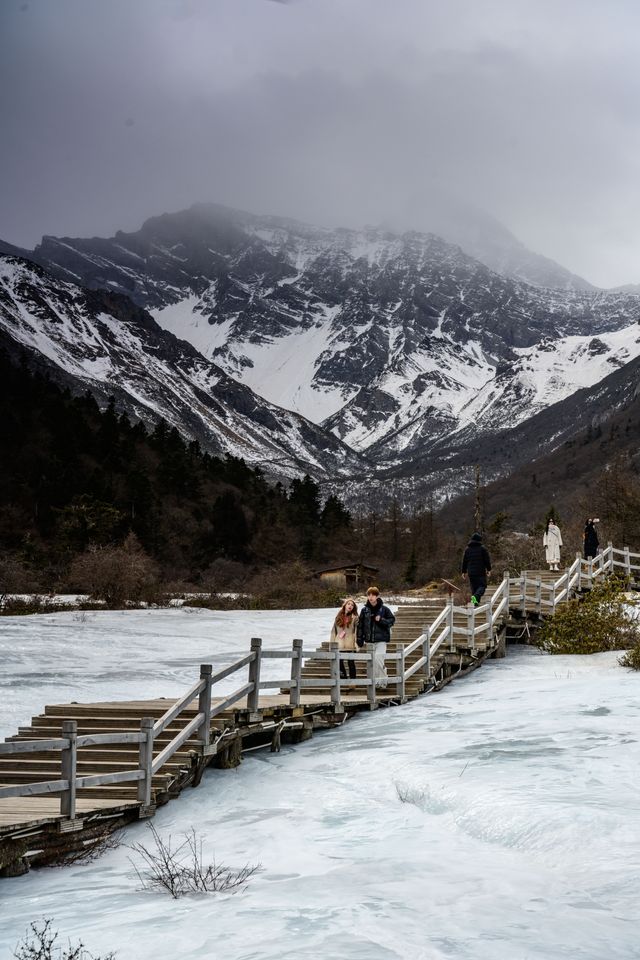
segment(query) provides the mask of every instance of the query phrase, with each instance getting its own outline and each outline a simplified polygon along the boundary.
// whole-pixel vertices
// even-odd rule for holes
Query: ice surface
[[[264,868],[243,894],[171,899],[140,891],[124,845],[89,865],[37,871],[26,877],[0,881],[0,958],[8,958],[30,920],[48,915],[65,937],[81,938],[94,954],[115,950],[119,960],[163,960],[176,957],[236,960],[440,960],[630,960],[637,957],[640,914],[640,820],[637,773],[640,762],[640,675],[623,670],[612,653],[586,657],[548,657],[529,649],[509,648],[507,660],[491,662],[437,694],[421,698],[403,707],[363,715],[298,747],[249,754],[236,771],[207,771],[201,785],[159,811],[153,822],[160,832],[178,837],[193,825],[207,838],[206,847],[220,862],[236,867],[260,861]],[[327,637],[333,611],[214,612],[180,609],[157,611],[65,613],[1,620],[0,732],[6,736],[48,702],[178,694],[195,678],[200,661],[224,665],[246,650],[251,636],[261,636],[266,646],[285,647],[298,635],[311,647]],[[126,842],[147,841],[143,823],[126,829]],[[265,662],[272,677],[284,669],[278,661]],[[400,802],[398,791],[414,802]]]

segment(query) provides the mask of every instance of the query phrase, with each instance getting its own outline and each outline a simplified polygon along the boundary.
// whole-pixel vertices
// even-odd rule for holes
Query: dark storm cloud
[[[636,171],[640,137],[639,17],[635,3],[588,0],[381,0],[299,0],[290,4],[263,0],[1,0],[0,85],[2,130],[0,198],[0,237],[30,246],[44,233],[90,235],[137,228],[146,216],[211,199],[259,212],[276,212],[330,225],[387,221],[400,226],[430,227],[435,205],[472,203],[493,213],[526,243],[600,284],[640,281],[640,188]]]

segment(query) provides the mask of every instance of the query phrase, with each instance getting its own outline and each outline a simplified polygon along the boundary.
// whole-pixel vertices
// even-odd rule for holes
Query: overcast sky
[[[488,210],[528,245],[601,286],[640,281],[640,4],[633,0],[221,0],[0,0],[0,238],[31,248],[43,234],[90,236],[137,229],[146,217],[209,199],[255,212],[287,215],[325,225],[357,226],[384,221],[428,229],[430,205],[444,197]]]

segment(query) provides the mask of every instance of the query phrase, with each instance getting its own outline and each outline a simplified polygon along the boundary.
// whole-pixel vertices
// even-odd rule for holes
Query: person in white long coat
[[[547,529],[543,537],[543,546],[545,547],[546,559],[550,570],[559,570],[560,554],[560,548],[562,545],[562,538],[560,529],[551,518],[548,523]]]

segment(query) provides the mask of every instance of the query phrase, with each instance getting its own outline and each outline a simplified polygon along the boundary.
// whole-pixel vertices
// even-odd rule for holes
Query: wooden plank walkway
[[[608,546],[593,562],[577,559],[565,572],[525,571],[515,579],[506,574],[499,585],[489,587],[483,606],[457,606],[440,598],[400,606],[387,654],[388,688],[377,690],[373,676],[373,650],[369,645],[364,653],[346,654],[327,642],[317,650],[304,650],[303,640],[294,640],[290,651],[266,651],[255,638],[248,654],[214,676],[210,665],[202,665],[200,678],[182,698],[50,705],[0,745],[0,876],[14,875],[100,841],[105,834],[136,819],[152,816],[157,807],[178,796],[185,787],[198,785],[205,766],[235,767],[247,749],[309,739],[315,729],[338,725],[358,711],[401,704],[426,692],[437,690],[457,676],[476,668],[488,657],[504,656],[508,623],[541,619],[570,597],[590,587],[597,578],[619,572],[630,578],[640,567],[633,564],[640,556]],[[213,696],[216,683],[245,670],[248,678],[233,694]],[[286,678],[261,680],[261,664],[269,658],[284,661]],[[340,680],[339,657],[356,661],[356,680]]]

